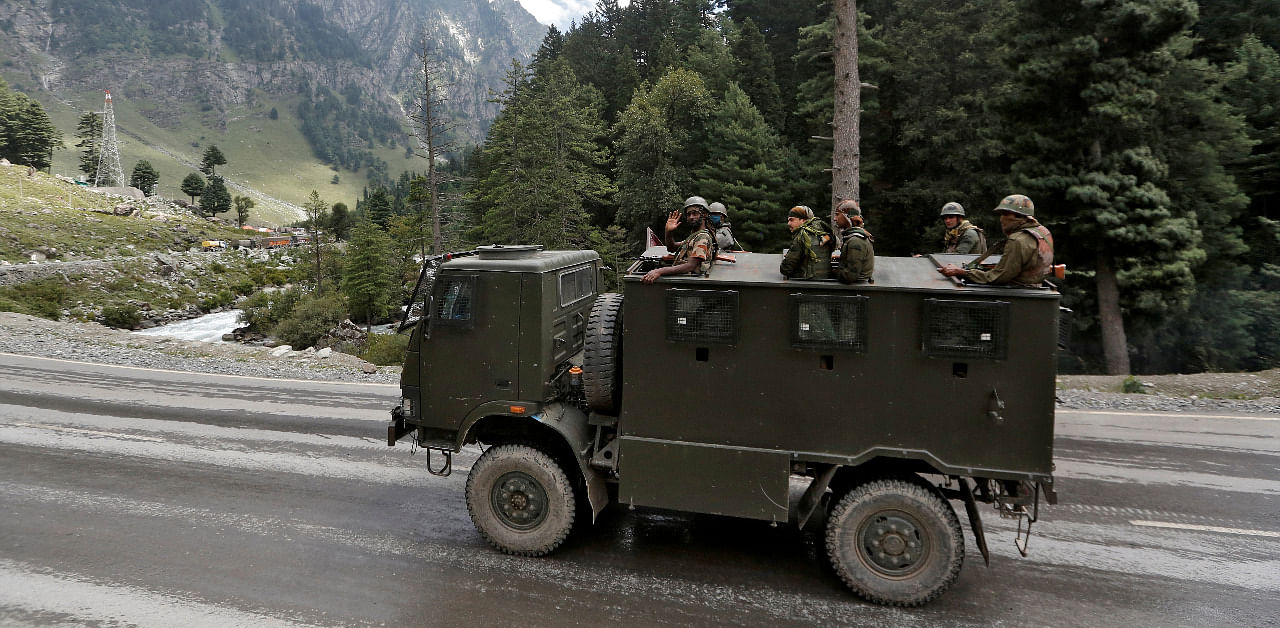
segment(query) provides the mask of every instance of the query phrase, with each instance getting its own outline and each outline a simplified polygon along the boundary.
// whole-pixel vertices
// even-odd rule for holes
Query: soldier
[[[1033,217],[1034,205],[1028,197],[1017,193],[1004,198],[993,211],[1000,216],[1002,230],[1007,236],[1000,260],[992,270],[970,269],[948,264],[939,269],[944,275],[952,277],[959,276],[977,283],[995,285],[1038,286],[1050,272],[1053,260],[1053,238],[1049,231]]]
[[[987,248],[984,231],[966,220],[964,208],[958,202],[948,202],[942,207],[940,215],[946,230],[944,238],[944,253],[973,254],[981,255],[985,253]]]
[[[837,271],[837,277],[842,283],[871,282],[875,263],[873,246],[874,238],[863,228],[863,219],[859,205],[853,199],[845,199],[836,206],[834,222],[845,234]]]
[[[780,271],[785,277],[795,279],[824,279],[829,276],[832,247],[831,235],[820,219],[812,216],[811,210],[803,206],[796,206],[789,210],[787,224],[793,235],[792,242],[780,265]]]
[[[669,215],[666,225],[665,242],[669,251],[677,251],[673,260],[673,265],[654,269],[645,274],[642,281],[649,284],[666,275],[696,272],[704,275],[708,273],[714,261],[716,249],[715,237],[709,220],[706,201],[702,197],[694,196],[686,199],[683,210],[673,210]],[[695,230],[690,236],[678,244],[674,239],[673,233],[680,225],[682,214],[686,223]]]
[[[708,208],[710,214],[709,218],[715,231],[716,242],[719,249],[741,251],[745,250],[736,242],[731,230],[731,224],[728,218],[727,209],[723,203],[713,201]]]

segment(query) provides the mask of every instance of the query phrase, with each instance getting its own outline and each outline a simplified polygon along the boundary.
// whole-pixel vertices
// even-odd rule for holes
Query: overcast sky
[[[541,23],[555,26],[562,31],[566,31],[570,23],[595,8],[596,0],[518,0],[524,7],[528,11]],[[621,2],[623,6],[628,2]]]

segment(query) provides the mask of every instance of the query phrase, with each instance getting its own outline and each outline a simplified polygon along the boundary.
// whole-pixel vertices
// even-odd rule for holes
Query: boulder
[[[331,347],[326,347],[321,349],[315,353],[315,357],[321,359],[329,358],[333,351]]]
[[[293,351],[291,345],[279,345],[270,352],[270,356],[278,358]]]

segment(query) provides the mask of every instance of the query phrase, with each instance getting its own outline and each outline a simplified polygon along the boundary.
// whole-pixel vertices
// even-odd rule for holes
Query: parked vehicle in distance
[[[469,442],[487,447],[470,471],[465,490],[470,517],[481,534],[499,551],[536,557],[559,548],[579,516],[594,519],[608,503],[722,515],[800,526],[823,524],[826,549],[835,570],[853,591],[872,602],[913,607],[936,598],[956,580],[965,556],[964,536],[952,501],[964,504],[978,551],[989,560],[978,504],[991,504],[1001,516],[1020,520],[1015,542],[1023,553],[1042,498],[1056,504],[1053,480],[1054,382],[1060,335],[1059,293],[1051,284],[1035,289],[970,286],[938,274],[936,268],[975,256],[880,257],[874,283],[846,285],[832,280],[785,280],[778,272],[780,255],[739,253],[704,275],[670,276],[648,285],[640,279],[667,251],[655,246],[626,271],[622,293],[598,293],[601,260],[595,251],[546,251],[536,246],[494,246],[428,260],[415,293],[423,314],[414,324],[401,381],[402,399],[387,429],[389,446],[406,436],[428,451],[428,471],[440,476],[452,472],[452,454]]]

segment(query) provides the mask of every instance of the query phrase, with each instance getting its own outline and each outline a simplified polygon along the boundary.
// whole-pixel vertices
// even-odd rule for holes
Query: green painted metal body
[[[875,284],[844,285],[833,280],[790,281],[778,274],[779,255],[738,253],[736,263],[718,262],[708,276],[668,277],[643,285],[640,261],[625,276],[621,413],[616,418],[589,416],[558,395],[554,379],[583,347],[582,333],[596,292],[594,280],[601,261],[593,251],[549,251],[521,257],[466,257],[441,265],[432,295],[432,318],[416,327],[402,378],[403,393],[416,407],[406,418],[421,445],[458,450],[489,419],[514,430],[530,419],[556,431],[573,454],[597,499],[605,476],[591,467],[594,449],[604,445],[596,425],[616,426],[616,500],[629,504],[779,521],[789,518],[789,480],[794,469],[822,465],[856,466],[885,460],[910,462],[914,469],[951,475],[1052,483],[1052,450],[1059,297],[1056,290],[967,286],[936,272],[938,264],[971,260],[974,256],[876,259]],[[948,340],[933,322],[937,311],[958,305],[980,314],[996,311],[999,320],[979,329],[982,343],[1001,343],[1002,350],[982,355],[938,354]],[[856,347],[797,342],[809,302],[857,304]],[[705,338],[682,328],[685,316],[672,316],[674,302],[698,318],[696,305],[703,296],[717,302],[726,321]],[[474,288],[467,322],[451,319],[449,286],[468,283]],[[566,303],[566,274],[585,267],[591,275],[590,291],[570,284]],[[820,324],[847,331],[855,325],[832,314]],[[556,420],[541,422],[550,407]]]
[[[1059,295],[1055,290],[971,287],[941,276],[935,266],[951,259],[877,258],[875,284],[844,285],[832,280],[789,281],[779,277],[779,255],[736,254],[736,263],[719,262],[708,277],[667,277],[652,285],[641,284],[638,272],[625,278],[624,382],[619,427],[619,502],[771,520],[786,518],[787,478],[792,462],[858,465],[880,457],[921,461],[938,473],[1051,482],[1057,326]],[[922,330],[927,302],[1007,303],[1007,350],[1001,359],[929,357],[923,349]],[[865,344],[860,351],[793,347],[792,295],[865,297]],[[670,290],[736,293],[736,320],[731,341],[669,340]]]

